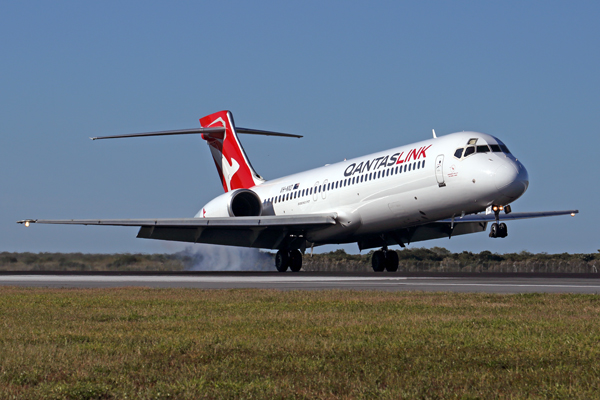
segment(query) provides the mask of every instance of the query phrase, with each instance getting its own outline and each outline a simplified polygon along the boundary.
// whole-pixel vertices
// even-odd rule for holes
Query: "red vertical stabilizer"
[[[235,131],[235,126],[231,112],[227,111],[220,111],[199,119],[202,128],[215,127],[225,127],[225,133],[213,134],[202,134],[202,138],[207,141],[224,188],[225,192],[237,189],[244,188],[248,189],[265,181],[253,169],[243,149]]]

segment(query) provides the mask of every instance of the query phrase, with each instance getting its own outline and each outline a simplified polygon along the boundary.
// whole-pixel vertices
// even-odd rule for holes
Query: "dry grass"
[[[396,292],[232,290],[210,291],[187,289],[142,289],[138,288],[73,290],[2,288],[0,295],[0,398],[106,399],[111,398],[533,398],[596,398],[600,396],[600,297],[589,295],[506,295]]]

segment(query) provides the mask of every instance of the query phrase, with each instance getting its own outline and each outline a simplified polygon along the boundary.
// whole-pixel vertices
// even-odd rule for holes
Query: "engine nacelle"
[[[258,195],[250,189],[238,189],[223,194],[217,197],[204,206],[202,210],[195,216],[200,218],[205,217],[231,217],[258,216],[262,215],[263,211],[262,203]]]

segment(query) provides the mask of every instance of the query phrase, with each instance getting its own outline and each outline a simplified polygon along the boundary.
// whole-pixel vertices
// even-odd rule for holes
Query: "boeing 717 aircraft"
[[[389,246],[398,245],[402,247],[413,242],[485,231],[490,223],[490,238],[507,237],[507,220],[574,214],[578,210],[512,213],[510,205],[528,189],[528,173],[503,142],[494,136],[476,132],[453,133],[423,141],[267,181],[254,170],[238,139],[238,134],[251,134],[294,137],[302,136],[236,127],[230,111],[220,111],[200,119],[201,128],[91,138],[101,139],[188,134],[200,134],[209,146],[225,192],[208,203],[193,218],[102,220],[28,220],[17,221],[28,226],[32,223],[129,226],[140,227],[137,237],[141,238],[261,248],[277,250],[275,260],[277,271],[300,271],[302,264],[302,256],[307,248],[328,244],[357,243],[360,250],[377,248],[372,257],[373,271],[397,271],[399,262],[396,251],[388,251]]]

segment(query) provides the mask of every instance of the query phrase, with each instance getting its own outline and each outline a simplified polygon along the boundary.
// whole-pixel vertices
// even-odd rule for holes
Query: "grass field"
[[[0,398],[88,399],[131,398],[459,398],[600,398],[600,297],[592,295],[503,295],[411,292],[230,290],[154,289],[135,288],[75,290],[0,288]]]

